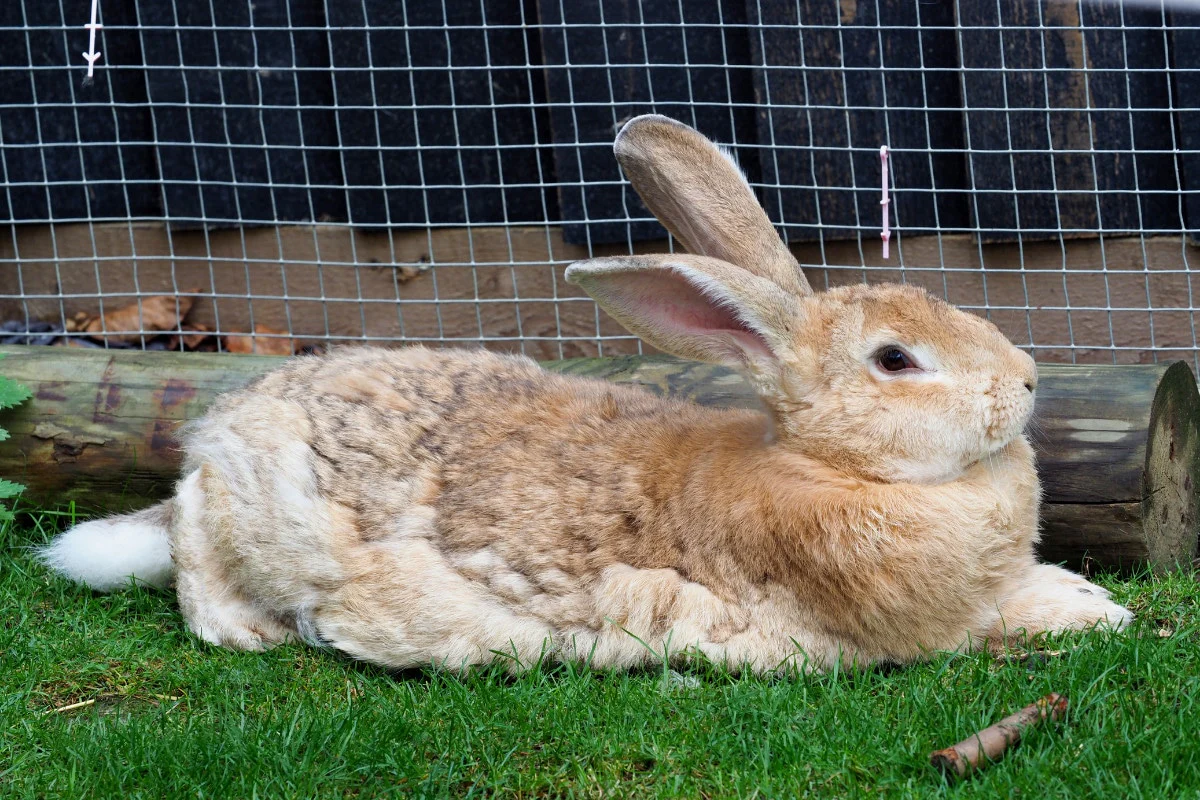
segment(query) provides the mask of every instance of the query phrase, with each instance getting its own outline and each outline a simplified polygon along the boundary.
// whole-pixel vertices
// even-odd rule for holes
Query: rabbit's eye
[[[910,369],[916,369],[915,365],[912,361],[904,352],[897,348],[889,348],[882,351],[877,357],[877,362],[880,368],[888,372],[898,372]]]

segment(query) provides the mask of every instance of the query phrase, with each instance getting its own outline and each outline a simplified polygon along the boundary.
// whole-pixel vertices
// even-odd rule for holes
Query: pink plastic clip
[[[882,259],[889,259],[889,242],[890,238],[889,219],[889,209],[890,201],[889,197],[888,162],[888,147],[885,145],[880,147],[880,154],[882,170],[882,230],[881,234],[882,244]]]

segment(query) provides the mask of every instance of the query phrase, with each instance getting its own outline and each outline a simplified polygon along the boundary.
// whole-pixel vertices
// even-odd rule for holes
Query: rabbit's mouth
[[[1008,424],[998,425],[994,424],[989,426],[985,438],[985,449],[983,455],[976,461],[983,461],[995,456],[1023,436],[1032,416],[1032,403],[1029,410],[1024,413],[1009,415],[1009,419],[1004,421]]]
[[[1021,436],[1028,422],[1028,414],[998,421],[989,426],[986,435],[986,455],[990,455],[1004,448]]]
[[[996,380],[988,393],[988,404],[987,421],[985,434],[990,453],[1005,447],[1023,433],[1032,416],[1034,406],[1032,388],[1010,386],[1011,381]]]

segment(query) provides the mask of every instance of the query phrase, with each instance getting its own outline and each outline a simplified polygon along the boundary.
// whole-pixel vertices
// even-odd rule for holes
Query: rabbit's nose
[[[1021,353],[1023,363],[1018,374],[1022,374],[1024,387],[1028,392],[1033,393],[1037,387],[1038,379],[1036,363],[1027,353]]]

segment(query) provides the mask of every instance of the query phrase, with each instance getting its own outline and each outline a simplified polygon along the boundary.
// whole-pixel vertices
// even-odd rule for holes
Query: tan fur
[[[743,267],[757,275],[768,278],[791,294],[811,294],[811,289],[794,257],[779,239],[745,179],[728,152],[719,149],[692,128],[660,115],[644,115],[627,122],[614,142],[614,154],[639,195],[664,226],[692,253],[714,257]]]
[[[749,191],[731,163],[691,129],[656,118],[632,122],[617,144],[641,158],[656,186],[652,208],[668,196],[679,230],[703,230],[708,254],[601,259],[573,265],[567,273],[617,318],[661,348],[740,367],[758,389],[768,413],[708,409],[597,381],[550,375],[525,358],[464,351],[349,349],[293,361],[218,402],[185,436],[187,463],[169,518],[181,608],[192,631],[224,646],[256,650],[295,635],[392,668],[438,664],[458,668],[499,660],[517,670],[549,657],[623,668],[700,655],[740,670],[823,669],[836,663],[909,662],[936,651],[1048,631],[1126,624],[1131,615],[1083,578],[1035,561],[1039,491],[1032,450],[1022,433],[1034,403],[1035,365],[992,326],[912,287],[851,287],[815,295],[780,267],[767,217],[736,209]],[[913,350],[928,368],[904,376],[879,372],[877,350],[894,343]],[[731,264],[710,254],[749,259],[767,247],[769,265]],[[712,225],[721,214],[735,216],[731,230]]]
[[[174,526],[179,563],[181,603],[191,625],[213,595],[250,600],[262,617],[251,624],[235,619],[215,640],[230,646],[260,646],[278,639],[278,626],[295,625],[357,657],[398,668],[437,662],[456,667],[502,658],[513,665],[535,663],[545,654],[628,668],[691,649],[732,665],[768,670],[793,662],[825,667],[837,659],[906,661],[1006,631],[1000,612],[1008,601],[1026,629],[1082,627],[1105,617],[1124,619],[1102,594],[1069,593],[1070,608],[1026,609],[1015,593],[1034,567],[1037,488],[1030,447],[1020,435],[949,482],[930,484],[872,482],[798,451],[791,438],[766,444],[767,421],[759,414],[705,409],[602,383],[548,375],[526,360],[487,353],[360,350],[295,361],[243,392],[225,397],[188,435],[189,467],[205,487],[204,524]],[[352,384],[369,378],[405,401],[379,406],[308,390],[336,378]],[[290,485],[312,490],[310,507],[279,488]],[[204,456],[217,446],[237,465],[221,467]],[[210,565],[199,585],[188,578],[198,557]],[[295,428],[306,431],[303,443],[290,439]],[[1063,572],[1072,585],[1091,585]]]

